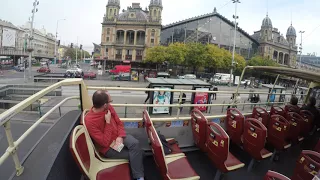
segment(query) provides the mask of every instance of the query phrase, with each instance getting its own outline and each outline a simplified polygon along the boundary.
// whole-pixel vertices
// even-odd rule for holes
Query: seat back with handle
[[[211,122],[207,127],[206,143],[207,147],[207,153],[209,157],[214,164],[220,171],[225,172],[225,161],[227,160],[229,152],[229,137],[228,135],[221,126],[215,123]]]
[[[270,116],[275,115],[280,115],[284,117],[285,117],[285,110],[282,108],[278,106],[272,106],[270,112]]]
[[[287,118],[285,118],[289,121],[290,125],[289,139],[292,141],[297,141],[299,138],[300,134],[304,121],[303,117],[301,117],[298,113],[294,112],[291,112],[287,113]]]
[[[226,128],[228,134],[232,142],[239,145],[242,145],[242,137],[244,124],[244,120],[245,118],[238,109],[233,108],[229,108],[227,112],[226,123],[227,123]]]
[[[297,160],[295,170],[294,168],[294,173],[291,179],[294,180],[311,180],[317,174],[320,169],[320,155],[318,152],[307,150],[303,150],[300,155],[299,159]]]
[[[268,123],[270,118],[269,114],[266,110],[266,109],[260,107],[256,107],[253,109],[252,118],[254,118],[263,123],[264,126],[268,127]]]
[[[93,151],[93,149],[88,146],[85,134],[85,130],[83,126],[80,125],[75,127],[70,137],[70,149],[73,156],[78,166],[84,175],[85,175],[90,178],[89,173],[91,166],[91,155],[90,155]]]
[[[266,142],[267,133],[267,129],[261,122],[256,119],[251,118],[247,118],[249,119],[246,119],[244,127],[243,140],[243,144],[244,150],[250,154],[254,159],[259,160],[263,159],[260,152],[263,150]]]
[[[274,115],[272,116],[271,116],[268,128],[268,134],[267,141],[271,144],[272,144],[275,149],[278,150],[283,150],[286,143],[286,140],[288,136],[290,128],[290,124],[283,116],[279,115]]]
[[[145,127],[150,141],[151,143],[151,151],[152,149],[154,159],[160,171],[163,176],[166,176],[168,169],[167,165],[165,161],[165,156],[162,144],[154,127],[151,120],[147,110],[144,110],[143,113],[143,118],[145,123]]]
[[[294,105],[289,104],[285,106],[285,112],[288,112],[286,113],[290,112],[294,112],[299,113],[300,112],[300,108],[299,107]]]
[[[303,136],[307,136],[311,131],[313,127],[312,127],[314,119],[314,116],[310,111],[306,110],[302,110],[301,109],[300,114],[303,118],[305,120],[302,122],[301,133],[299,133]]]
[[[207,149],[205,143],[206,143],[206,139],[207,133],[206,134],[208,123],[207,119],[206,119],[200,110],[196,109],[194,109],[191,113],[192,130],[194,141],[197,147],[198,147],[204,152],[206,152]]]

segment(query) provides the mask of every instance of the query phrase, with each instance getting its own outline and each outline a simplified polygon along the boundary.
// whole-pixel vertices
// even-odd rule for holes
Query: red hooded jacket
[[[104,154],[109,150],[111,142],[112,143],[118,137],[125,137],[126,133],[124,129],[124,126],[122,122],[119,118],[114,109],[111,105],[109,105],[109,109],[111,114],[111,117],[110,124],[106,123],[105,119],[105,115],[108,111],[99,112],[95,112],[91,109],[87,114],[85,117],[85,123],[90,136],[93,140],[100,153]]]

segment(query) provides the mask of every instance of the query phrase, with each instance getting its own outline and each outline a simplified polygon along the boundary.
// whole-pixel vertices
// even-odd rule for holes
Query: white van
[[[211,82],[215,84],[226,84],[230,83],[230,74],[220,73],[216,73],[213,77],[212,79],[211,77]],[[234,79],[234,76],[232,76],[232,83]]]

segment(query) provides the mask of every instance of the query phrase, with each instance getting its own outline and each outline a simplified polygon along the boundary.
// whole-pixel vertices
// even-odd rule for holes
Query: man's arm
[[[118,116],[114,108],[110,105],[109,108],[110,111],[112,116],[117,124],[118,133],[118,137],[125,137],[126,135],[126,134],[123,123]]]
[[[89,131],[89,134],[94,141],[95,142],[102,147],[109,147],[112,142],[111,136],[112,130],[112,126],[108,124],[106,124],[103,131],[100,130],[95,124],[90,122],[86,122],[88,133]]]

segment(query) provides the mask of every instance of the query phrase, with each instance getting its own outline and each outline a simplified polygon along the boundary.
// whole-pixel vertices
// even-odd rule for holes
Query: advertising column
[[[164,90],[169,89],[173,89],[170,87],[155,87],[153,88],[159,91],[154,91],[152,99],[152,103],[158,105],[170,105],[171,103],[172,98],[172,94],[171,92],[167,92]],[[164,107],[166,106],[162,107],[153,107],[152,110],[152,114],[169,114],[170,112],[170,107]]]
[[[209,96],[207,92],[196,92],[194,95],[193,105],[194,104],[208,104],[209,100]],[[203,112],[207,110],[207,107],[205,106],[197,106],[193,108],[198,109]],[[209,91],[209,88],[195,88],[196,90],[203,91]]]

